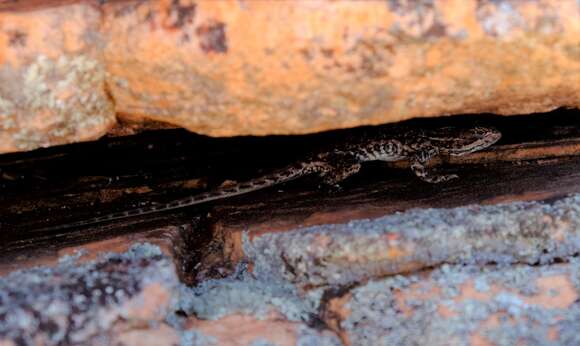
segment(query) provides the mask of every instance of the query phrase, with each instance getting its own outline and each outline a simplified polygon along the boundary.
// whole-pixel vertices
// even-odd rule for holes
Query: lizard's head
[[[432,144],[438,147],[441,153],[447,155],[458,156],[474,152],[490,146],[496,142],[501,138],[501,133],[496,129],[489,127],[475,127],[466,129],[450,128],[442,128],[428,132],[427,136]]]

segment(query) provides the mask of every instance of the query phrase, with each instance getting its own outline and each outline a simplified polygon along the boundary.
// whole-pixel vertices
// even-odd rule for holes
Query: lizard
[[[148,214],[177,209],[244,194],[267,188],[312,174],[318,174],[325,185],[338,188],[340,182],[355,174],[360,170],[363,163],[371,161],[380,161],[391,162],[405,160],[409,161],[411,170],[422,181],[435,184],[458,178],[456,174],[444,175],[433,174],[427,167],[430,160],[438,155],[449,156],[461,156],[489,147],[501,138],[501,132],[491,127],[478,126],[464,129],[452,127],[445,127],[433,129],[413,129],[374,133],[347,139],[343,143],[326,150],[322,150],[286,167],[255,179],[228,186],[220,187],[203,193],[174,200],[164,204],[159,204],[118,212],[57,226],[49,229],[67,229]]]

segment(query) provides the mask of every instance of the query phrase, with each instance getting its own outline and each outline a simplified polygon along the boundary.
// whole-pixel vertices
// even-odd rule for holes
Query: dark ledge
[[[97,142],[63,146],[25,153],[0,156],[0,252],[10,263],[15,253],[33,256],[53,253],[59,249],[130,234],[151,234],[184,241],[180,230],[196,228],[196,237],[186,236],[189,244],[198,250],[211,243],[211,249],[219,249],[226,238],[223,229],[233,234],[252,225],[269,232],[370,217],[378,217],[415,208],[436,208],[533,200],[556,200],[573,193],[580,193],[580,113],[576,110],[561,110],[550,113],[527,116],[502,117],[489,115],[452,117],[409,121],[405,125],[421,127],[480,124],[496,126],[504,137],[490,149],[459,159],[434,162],[439,171],[459,174],[460,178],[449,183],[432,185],[418,181],[404,164],[371,163],[365,166],[361,173],[345,182],[343,191],[331,194],[318,190],[316,178],[307,178],[246,195],[170,212],[142,216],[58,232],[36,232],[37,229],[179,198],[218,186],[227,180],[239,181],[254,177],[298,160],[312,149],[338,139],[347,132],[356,133],[357,129],[304,136],[252,137],[217,139],[194,135],[180,130],[155,131],[127,137],[106,138]],[[204,219],[202,229],[194,220]]]

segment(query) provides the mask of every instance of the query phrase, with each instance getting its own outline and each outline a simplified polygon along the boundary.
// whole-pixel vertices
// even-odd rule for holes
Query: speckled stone
[[[156,329],[155,324],[160,324],[171,310],[172,295],[178,284],[178,280],[171,260],[160,252],[159,248],[151,245],[141,244],[132,247],[126,254],[104,254],[97,260],[82,264],[76,263],[75,257],[65,256],[56,267],[41,267],[14,272],[0,279],[0,341],[12,341],[18,345],[109,344],[113,338],[123,339],[121,334],[128,329],[121,326],[151,326],[150,331]],[[120,328],[119,333],[111,333],[116,328]]]
[[[575,0],[541,0],[325,1],[241,1],[115,1],[99,2],[55,1],[35,2],[16,0],[0,4],[0,152],[18,151],[97,138],[111,130],[119,119],[140,122],[158,121],[212,136],[295,134],[391,122],[412,118],[464,113],[524,114],[580,105],[580,4]]]

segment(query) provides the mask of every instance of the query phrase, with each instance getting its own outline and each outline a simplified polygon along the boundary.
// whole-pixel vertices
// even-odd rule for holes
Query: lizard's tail
[[[326,170],[326,166],[320,162],[310,162],[295,165],[259,178],[236,184],[232,186],[219,187],[213,190],[193,196],[172,201],[168,203],[155,205],[114,213],[70,223],[35,230],[35,232],[53,231],[73,228],[136,216],[150,214],[196,205],[216,200],[240,195],[270,187],[275,185],[293,180],[305,175]]]

